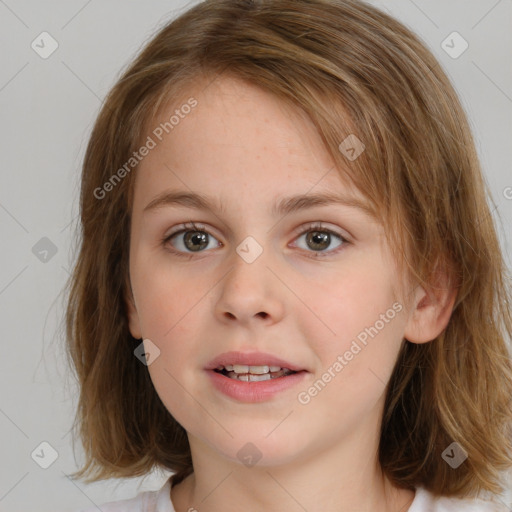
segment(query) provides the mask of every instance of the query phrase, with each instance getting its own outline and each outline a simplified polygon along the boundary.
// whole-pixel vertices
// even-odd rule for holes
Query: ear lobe
[[[413,343],[425,343],[433,340],[439,336],[444,330],[448,324],[452,313],[457,293],[457,289],[448,285],[448,281],[445,274],[438,276],[437,282],[426,291],[423,287],[418,287],[404,334],[404,338]]]
[[[125,297],[126,314],[127,314],[129,329],[131,334],[133,338],[138,339],[142,339],[142,335],[141,330],[139,317],[136,308],[132,290],[131,289],[131,285],[128,283],[127,287],[128,291]]]

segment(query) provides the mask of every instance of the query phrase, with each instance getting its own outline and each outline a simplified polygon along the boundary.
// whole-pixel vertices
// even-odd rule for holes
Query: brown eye
[[[206,231],[198,230],[182,230],[173,234],[166,238],[166,243],[170,243],[178,252],[201,252],[210,246],[212,241],[216,239]]]
[[[217,240],[214,236],[209,233],[204,226],[192,223],[183,225],[181,230],[172,233],[163,239],[162,242],[164,246],[171,246],[170,250],[174,253],[178,255],[190,256],[194,253],[204,252],[205,249],[215,247],[213,241]],[[223,245],[217,241],[218,242],[217,246]]]
[[[314,225],[301,232],[297,238],[298,241],[304,238],[305,243],[295,243],[298,247],[310,253],[314,256],[317,257],[327,256],[335,254],[344,248],[349,243],[342,235],[324,227],[321,225]],[[334,240],[338,240],[337,246],[331,247]]]
[[[195,252],[200,251],[208,246],[208,234],[204,232],[196,231],[186,231],[184,239],[184,244],[187,249]]]
[[[317,251],[323,250],[329,247],[331,240],[330,234],[326,232],[316,231],[307,232],[306,241],[311,249]]]

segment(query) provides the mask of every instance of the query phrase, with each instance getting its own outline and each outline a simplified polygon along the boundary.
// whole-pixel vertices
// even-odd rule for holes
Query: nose
[[[280,321],[283,317],[285,308],[283,301],[286,288],[276,277],[277,271],[267,259],[264,251],[252,264],[246,261],[234,251],[231,268],[222,280],[220,286],[221,291],[215,307],[215,314],[222,323],[229,324],[237,323],[246,326],[261,324],[270,325]]]

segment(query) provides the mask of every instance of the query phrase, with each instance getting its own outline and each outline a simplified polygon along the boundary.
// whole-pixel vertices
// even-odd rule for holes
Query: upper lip
[[[271,354],[260,352],[239,352],[231,351],[220,354],[209,362],[207,364],[205,368],[207,370],[213,370],[220,366],[233,365],[264,366],[262,365],[274,366],[278,366],[282,368],[286,368],[296,372],[304,370],[305,369]]]

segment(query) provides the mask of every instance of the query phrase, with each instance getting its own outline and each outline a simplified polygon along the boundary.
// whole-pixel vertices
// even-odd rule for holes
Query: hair
[[[502,493],[502,472],[512,467],[512,364],[507,338],[512,338],[511,298],[507,273],[488,200],[491,195],[483,178],[468,120],[451,83],[432,54],[410,30],[390,16],[359,0],[208,0],[193,7],[160,29],[123,73],[106,98],[92,130],[83,163],[80,199],[80,248],[70,280],[66,317],[66,349],[81,389],[74,424],[87,456],[84,466],[73,475],[89,482],[107,478],[143,476],[155,468],[173,471],[175,484],[194,471],[186,431],[164,407],[153,386],[146,367],[133,354],[137,341],[129,333],[126,304],[130,292],[129,269],[130,219],[136,167],[102,200],[96,192],[127,162],[148,134],[163,105],[209,81],[225,75],[255,85],[306,114],[315,125],[340,174],[365,195],[382,224],[399,267],[413,282],[432,290],[440,284],[456,288],[456,297],[449,324],[435,340],[420,345],[404,340],[386,392],[378,457],[384,474],[398,487],[413,489],[421,486],[437,495],[475,495],[481,492]],[[469,456],[456,471],[442,459],[442,452],[455,440]],[[339,145],[352,133],[364,143],[364,152],[353,162],[342,154]]]

